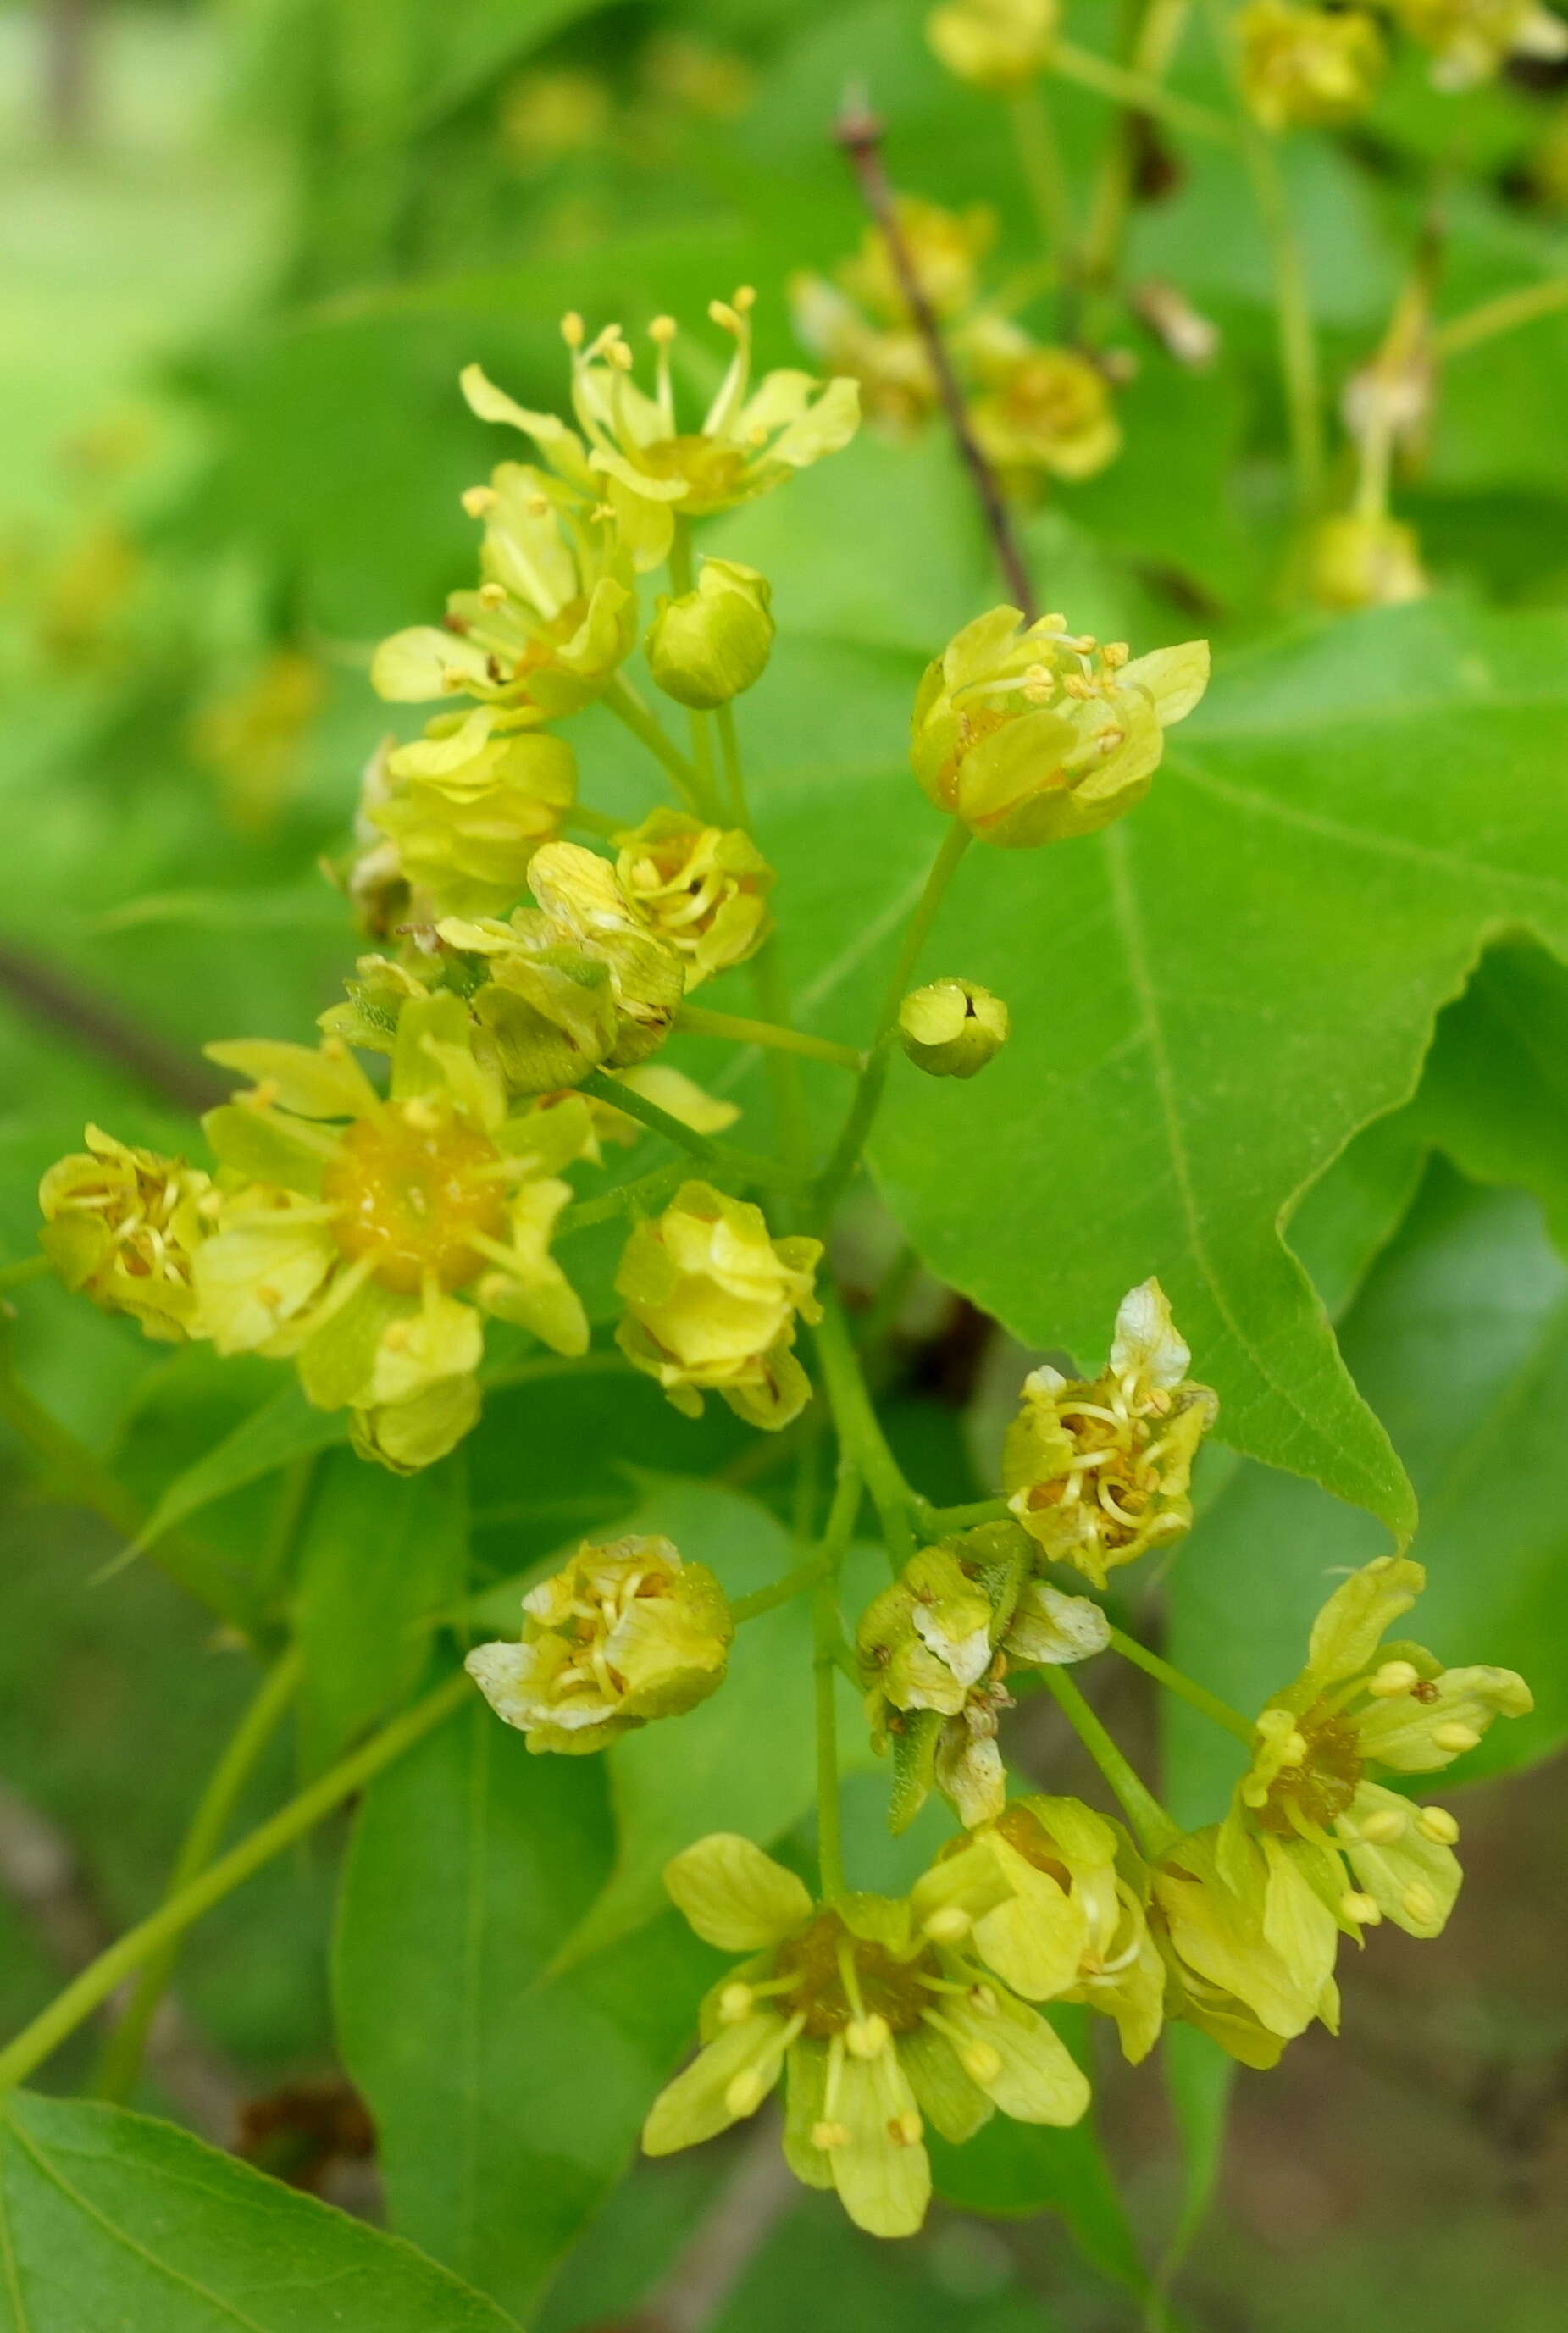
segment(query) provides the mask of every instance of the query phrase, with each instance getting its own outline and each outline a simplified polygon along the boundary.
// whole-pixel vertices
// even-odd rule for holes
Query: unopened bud
[[[758,571],[732,561],[705,559],[696,589],[676,599],[661,598],[645,643],[650,673],[660,688],[682,704],[703,711],[723,706],[753,686],[766,667],[775,629],[769,610],[771,588]]]
[[[899,1010],[899,1041],[908,1058],[928,1075],[970,1079],[993,1060],[1008,1037],[1009,1015],[1006,1005],[989,991],[971,982],[948,977],[928,984],[907,995]]]

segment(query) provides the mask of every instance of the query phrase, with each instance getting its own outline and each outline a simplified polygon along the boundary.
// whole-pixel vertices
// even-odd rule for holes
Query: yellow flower
[[[640,545],[636,529],[629,533],[590,481],[582,488],[532,466],[506,462],[493,469],[489,484],[469,489],[464,505],[485,522],[479,588],[449,595],[443,626],[414,626],[382,641],[371,663],[372,685],[389,701],[419,703],[457,696],[471,696],[520,724],[570,715],[602,694],[636,645],[639,616],[632,578]],[[505,418],[473,385],[484,378],[473,368],[462,377],[465,394],[483,419]]]
[[[1102,1650],[1109,1640],[1106,1618],[1092,1599],[1066,1596],[1029,1575],[1034,1550],[1017,1524],[1001,1522],[951,1536],[913,1556],[897,1580],[867,1606],[857,1630],[857,1655],[873,1746],[880,1755],[892,1749],[894,1776],[889,1821],[895,1833],[906,1828],[935,1786],[948,1799],[967,1828],[988,1822],[1000,1814],[1005,1797],[1005,1771],[996,1739],[999,1713],[1014,1705],[1004,1683],[1011,1666],[1066,1665]]]
[[[982,451],[995,466],[1009,476],[1039,471],[1071,481],[1092,477],[1114,458],[1123,442],[1105,376],[1090,360],[1073,349],[1038,345],[1007,319],[981,318],[958,336],[957,344],[980,388],[968,408],[971,428]]]
[[[616,1339],[632,1365],[656,1378],[674,1406],[690,1417],[701,1415],[703,1390],[717,1390],[737,1415],[765,1430],[777,1430],[795,1417],[809,1397],[809,1381],[792,1351],[797,1318],[820,1319],[813,1284],[822,1243],[803,1236],[772,1240],[762,1210],[695,1180],[683,1185],[661,1215],[638,1223],[628,1241],[614,1283],[627,1308]]]
[[[973,1952],[1023,1999],[1083,2003],[1116,2021],[1124,2054],[1131,2063],[1145,2058],[1160,2031],[1167,1974],[1143,1912],[1148,1874],[1121,1826],[1071,1799],[1036,1795],[1009,1801],[996,1819],[948,1845],[932,1875],[951,1887],[949,1927],[972,1918]]]
[[[909,429],[937,410],[941,400],[938,385],[922,339],[913,328],[881,329],[870,322],[851,299],[824,277],[799,270],[788,279],[793,324],[803,345],[833,373],[852,378],[859,386],[862,408],[877,420],[895,429]]]
[[[708,316],[736,342],[733,360],[698,428],[682,432],[676,409],[669,352],[678,327],[670,317],[657,318],[649,330],[657,352],[654,392],[647,395],[631,379],[634,360],[619,325],[610,325],[587,344],[581,317],[569,315],[562,325],[572,362],[572,400],[578,431],[550,415],[521,408],[471,365],[462,378],[466,396],[480,418],[510,423],[528,435],[565,485],[579,494],[606,501],[640,570],[657,565],[668,556],[676,514],[693,518],[726,510],[765,493],[847,444],[858,424],[857,385],[845,378],[820,384],[803,371],[776,370],[750,389],[752,291],[743,287],[730,302],[713,301]]]
[[[1017,610],[1000,606],[966,626],[928,668],[917,693],[912,723],[911,763],[921,785],[938,808],[959,818],[980,840],[1018,849],[1094,831],[1130,810],[1146,793],[1163,753],[1163,729],[1186,716],[1207,686],[1207,642],[1191,642],[1128,661],[1125,645],[1070,635],[1059,613],[1024,628]]]
[[[1197,1448],[1218,1410],[1213,1391],[1187,1378],[1191,1353],[1176,1330],[1159,1282],[1150,1280],[1130,1292],[1121,1306],[1107,1368],[1095,1379],[1071,1381],[1045,1364],[1024,1381],[1023,1405],[1006,1436],[1003,1482],[1013,1512],[1049,1560],[1072,1564],[1101,1589],[1110,1571],[1182,1536],[1191,1524],[1190,1473]]]
[[[535,851],[556,836],[575,795],[575,763],[570,746],[552,735],[515,728],[486,706],[467,714],[438,716],[417,743],[383,749],[366,772],[361,804],[363,826],[378,839],[349,871],[350,896],[370,904],[370,926],[386,928],[384,901],[401,888],[404,914],[416,920],[444,914],[488,916],[510,906],[523,892]]]
[[[957,77],[993,94],[1015,94],[1038,77],[1050,63],[1060,13],[1060,0],[944,0],[927,18],[927,37],[938,60]]]
[[[1462,1875],[1452,1848],[1458,1828],[1445,1810],[1419,1806],[1370,1779],[1380,1770],[1405,1775],[1439,1771],[1478,1743],[1496,1716],[1525,1714],[1534,1704],[1525,1683],[1511,1670],[1486,1666],[1446,1670],[1419,1645],[1381,1645],[1386,1629],[1410,1607],[1426,1581],[1422,1566],[1408,1558],[1384,1557],[1353,1573],[1331,1597],[1313,1625],[1306,1666],[1292,1685],[1273,1699],[1257,1720],[1257,1747],[1219,1837],[1219,1867],[1237,1886],[1260,1856],[1268,1866],[1270,1898],[1288,1868],[1294,1887],[1309,1889],[1316,1899],[1304,1916],[1359,1937],[1362,1924],[1385,1918],[1422,1938],[1440,1933],[1456,1897]]]
[[[325,695],[322,668],[313,658],[293,648],[279,648],[267,656],[245,682],[212,699],[197,712],[189,727],[192,755],[219,778],[229,813],[241,824],[264,827],[274,818],[287,795],[300,763],[304,738]]]
[[[688,994],[710,976],[747,960],[760,948],[773,926],[765,902],[775,878],[746,832],[709,826],[684,812],[660,807],[638,828],[617,835],[617,873],[626,896],[683,962]]]
[[[1420,562],[1419,540],[1413,528],[1385,514],[1343,513],[1321,520],[1313,532],[1309,546],[1310,581],[1314,599],[1324,608],[1338,610],[1404,604],[1426,595],[1431,586]]]
[[[591,1752],[654,1718],[684,1714],[717,1689],[723,1680],[734,1625],[717,1579],[701,1564],[685,1562],[669,1539],[634,1535],[603,1546],[584,1542],[569,1564],[524,1596],[522,1642],[482,1644],[468,1653],[465,1665],[500,1718],[522,1731],[532,1752]]]
[[[475,960],[469,1007],[493,1041],[505,1075],[514,1092],[540,1092],[575,1083],[600,1062],[620,1068],[641,1061],[665,1042],[686,984],[682,958],[639,914],[609,863],[580,846],[556,841],[539,850],[529,869],[529,883],[539,907],[516,909],[507,923],[446,918],[436,927],[440,942]]]
[[[1239,1871],[1240,1887],[1233,1886],[1220,1865],[1217,1826],[1210,1825],[1177,1841],[1151,1868],[1149,1914],[1150,1926],[1168,1968],[1167,2015],[1196,2025],[1242,2063],[1262,2069],[1276,2064],[1285,2042],[1302,2033],[1315,2018],[1337,2031],[1339,2009],[1332,1971],[1338,1933],[1332,1916],[1320,1917],[1316,1899],[1285,1857],[1260,1858]]]
[[[153,1339],[174,1342],[195,1332],[194,1262],[207,1231],[212,1179],[182,1159],[122,1144],[93,1125],[84,1131],[86,1152],[64,1157],[47,1169],[39,1187],[39,1205],[45,1222],[38,1238],[44,1253],[68,1288],[86,1293],[102,1311],[126,1313]]]
[[[361,1448],[399,1470],[427,1464],[450,1448],[476,1418],[484,1313],[518,1323],[559,1352],[581,1353],[589,1339],[582,1305],[548,1251],[555,1220],[572,1191],[553,1170],[577,1153],[587,1125],[556,1112],[508,1118],[502,1080],[476,1057],[466,1008],[456,995],[410,997],[398,1021],[389,1099],[383,1100],[343,1045],[330,1039],[317,1050],[260,1041],[211,1046],[211,1058],[254,1079],[254,1087],[203,1120],[209,1142],[232,1180],[194,1268],[200,1330],[223,1352],[252,1350],[295,1360],[305,1394],[320,1408],[352,1408]]]
[[[1555,61],[1568,54],[1568,27],[1557,14],[1530,0],[1390,0],[1396,19],[1413,38],[1434,53],[1431,78],[1437,86],[1449,90],[1464,90],[1493,76],[1511,55]]]
[[[986,205],[974,205],[958,214],[919,197],[899,197],[894,207],[898,234],[928,305],[940,319],[951,319],[971,309],[977,296],[977,264],[996,239],[996,215]],[[865,228],[856,252],[835,268],[837,280],[850,298],[883,326],[904,328],[910,322],[910,308],[885,234],[874,222]]]
[[[923,2137],[927,2124],[954,2145],[970,2138],[997,2110],[1025,2123],[1068,2127],[1082,2117],[1090,2098],[1085,2078],[1050,2025],[967,1954],[951,1945],[943,1883],[920,1881],[908,1899],[854,1894],[815,1906],[802,1882],[741,1836],[716,1833],[677,1855],[664,1872],[668,1890],[699,1937],[721,1950],[750,1955],[710,1992],[701,2010],[699,2055],[656,2099],[642,2133],[644,2151],[657,2156],[705,2140],[755,2112],[787,2071],[784,2158],[803,2184],[836,2190],[851,2221],[879,2237],[910,2235],[922,2225],[932,2184]]]
[[[1292,127],[1335,126],[1355,119],[1369,108],[1386,61],[1382,39],[1371,17],[1357,10],[1299,5],[1299,0],[1249,0],[1235,18],[1242,86],[1249,109],[1265,128],[1276,132]]]

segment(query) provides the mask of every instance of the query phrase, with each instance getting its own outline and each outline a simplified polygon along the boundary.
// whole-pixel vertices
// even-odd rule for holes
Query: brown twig
[[[11,942],[0,938],[0,992],[31,1017],[138,1080],[162,1100],[179,1110],[198,1114],[226,1098],[230,1082],[137,1024],[50,965]]]
[[[998,565],[1013,600],[1029,621],[1039,614],[1034,590],[996,475],[971,432],[963,395],[936,315],[927,296],[898,220],[895,201],[881,157],[883,124],[865,103],[851,99],[835,125],[835,139],[851,165],[865,206],[886,242],[891,262],[935,374],[954,440],[971,479]]]

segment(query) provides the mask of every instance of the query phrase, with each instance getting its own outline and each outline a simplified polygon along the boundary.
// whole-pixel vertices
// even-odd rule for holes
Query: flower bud
[[[1094,831],[1131,809],[1144,795],[1162,755],[1164,727],[1185,717],[1205,691],[1208,672],[1208,644],[1197,640],[1128,661],[1125,645],[1072,636],[1061,615],[1049,615],[1025,629],[1016,610],[1000,606],[965,627],[928,667],[916,694],[910,758],[920,785],[938,806],[960,819],[978,839],[1001,848],[1022,848]]]
[[[764,900],[775,878],[746,833],[707,825],[685,812],[662,807],[652,811],[638,829],[618,835],[617,874],[625,894],[684,963],[688,994],[710,975],[749,959],[763,944],[772,926]]]
[[[766,667],[774,637],[770,586],[758,571],[736,562],[710,557],[704,559],[696,589],[673,600],[661,595],[644,645],[649,669],[657,685],[678,702],[697,709],[711,709],[726,704],[753,686]]]
[[[966,981],[948,977],[911,992],[904,1000],[899,1013],[899,1040],[909,1060],[932,1076],[970,1079],[993,1060],[1008,1037],[1009,1015],[1006,1005],[983,986]]]
[[[820,1242],[801,1236],[773,1240],[761,1210],[697,1181],[683,1185],[661,1215],[639,1223],[628,1241],[614,1285],[628,1307],[616,1339],[632,1365],[656,1378],[674,1406],[691,1417],[701,1414],[703,1389],[717,1390],[739,1416],[766,1430],[777,1430],[796,1416],[809,1397],[809,1381],[792,1351],[798,1315],[813,1322],[821,1316],[813,1294],[814,1270],[822,1253]]]
[[[710,1695],[723,1680],[734,1625],[723,1590],[706,1566],[685,1562],[668,1538],[631,1536],[605,1546],[585,1542],[566,1567],[524,1596],[523,1640],[476,1647],[465,1664],[499,1717],[524,1733],[530,1750],[585,1753],[655,1718],[682,1714]]]
[[[1291,0],[1250,0],[1236,18],[1242,90],[1251,112],[1266,129],[1277,132],[1293,127],[1335,126],[1353,120],[1369,108],[1386,61],[1382,40],[1371,17],[1353,9],[1332,10]]]
[[[992,94],[1012,94],[1023,89],[1044,71],[1049,62],[1059,15],[1059,0],[947,0],[927,17],[927,39],[938,60],[954,76]]]
[[[1313,596],[1324,609],[1348,611],[1369,607],[1402,604],[1425,596],[1430,586],[1421,564],[1416,531],[1385,514],[1367,515],[1347,513],[1323,519],[1313,532],[1310,547],[1311,586]]]

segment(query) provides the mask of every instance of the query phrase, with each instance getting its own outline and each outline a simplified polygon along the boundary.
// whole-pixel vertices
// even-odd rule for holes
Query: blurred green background
[[[470,557],[457,493],[490,456],[453,383],[474,357],[528,403],[559,399],[562,309],[638,323],[755,281],[765,358],[794,361],[783,280],[845,253],[861,223],[828,131],[845,83],[862,79],[888,116],[894,176],[939,200],[996,199],[1007,257],[1027,254],[1018,199],[984,108],[940,79],[904,0],[598,6],[574,0],[226,0],[159,8],[63,0],[0,10],[0,1253],[30,1252],[37,1173],[95,1118],[129,1139],[185,1139],[196,1046],[231,1031],[303,1036],[341,976],[344,917],[315,862],[343,847],[360,765],[381,726],[365,675],[377,634],[427,614]],[[1348,1986],[1345,2039],[1313,2032],[1271,2077],[1242,2076],[1218,2194],[1181,2286],[1186,2322],[1227,2333],[1419,2324],[1433,2333],[1556,2333],[1568,2272],[1568,1892],[1559,1767],[1465,1793],[1467,1891],[1440,1944],[1379,1935]],[[14,1453],[0,1538],[0,2019],[20,2023],[77,1962],[156,1900],[188,1806],[230,1721],[246,1658],[147,1564],[99,1579],[112,1535],[38,1496]],[[1175,278],[1226,330],[1227,363],[1200,383],[1150,354],[1126,400],[1129,456],[1030,524],[1084,606],[1150,647],[1204,625],[1223,646],[1265,629],[1284,504],[1264,265],[1223,159],[1199,155],[1138,222],[1140,264]],[[226,2143],[246,2116],[258,2159],[318,2170],[327,2194],[373,2209],[363,2134],[332,2082],[325,1967],[335,1842],[324,1838],[222,1907],[191,1944],[149,2098]],[[1413,72],[1396,81],[1364,145],[1303,143],[1287,165],[1331,350],[1363,349],[1381,328],[1423,183],[1415,165],[1451,143],[1452,303],[1563,268],[1561,226],[1507,197],[1561,98],[1515,84],[1477,95],[1456,129]],[[723,2333],[966,2320],[984,2333],[1130,2326],[1136,2306],[1074,2251],[1055,2216],[976,2221],[941,2211],[919,2243],[884,2251],[804,2195],[792,2203],[716,2319]],[[1568,330],[1559,321],[1451,379],[1424,473],[1407,498],[1446,590],[1515,606],[1568,602]],[[893,447],[873,436],[800,487],[787,538],[760,512],[749,551],[831,622],[846,610],[874,629],[886,574],[871,514],[912,493],[949,512],[956,572],[909,574],[894,638],[937,638],[975,605],[984,558],[938,444]],[[30,1291],[14,1339],[27,1383],[149,1493],[242,1414],[266,1378],[171,1362],[49,1288]],[[1568,1320],[1568,1282],[1532,1198],[1476,1190],[1437,1166],[1400,1238],[1424,1256],[1429,1307],[1506,1256],[1520,1290],[1505,1375],[1544,1368]],[[727,2160],[714,2151],[636,2174],[564,2271],[540,2321],[553,2333],[622,2322],[670,2259]],[[1104,2061],[1105,2126],[1140,2231],[1169,2226],[1178,2176],[1159,2086]],[[905,1428],[967,1493],[958,1413],[976,1382],[949,1320],[902,1397]],[[1040,1712],[1022,1762],[1061,1778],[1072,1768]],[[561,1531],[559,1504],[505,1543],[511,1570]],[[1089,150],[1095,104],[1070,94],[1061,108],[1069,155]],[[213,1528],[243,1538],[265,1511],[237,1493]],[[1398,1301],[1398,1243],[1359,1301]],[[1555,1511],[1536,1522],[1543,1555],[1568,1551]],[[85,2043],[50,2068],[63,2088],[87,2070]],[[1085,0],[1082,38],[1111,26],[1111,0]],[[287,1785],[283,1750],[255,1805]]]

